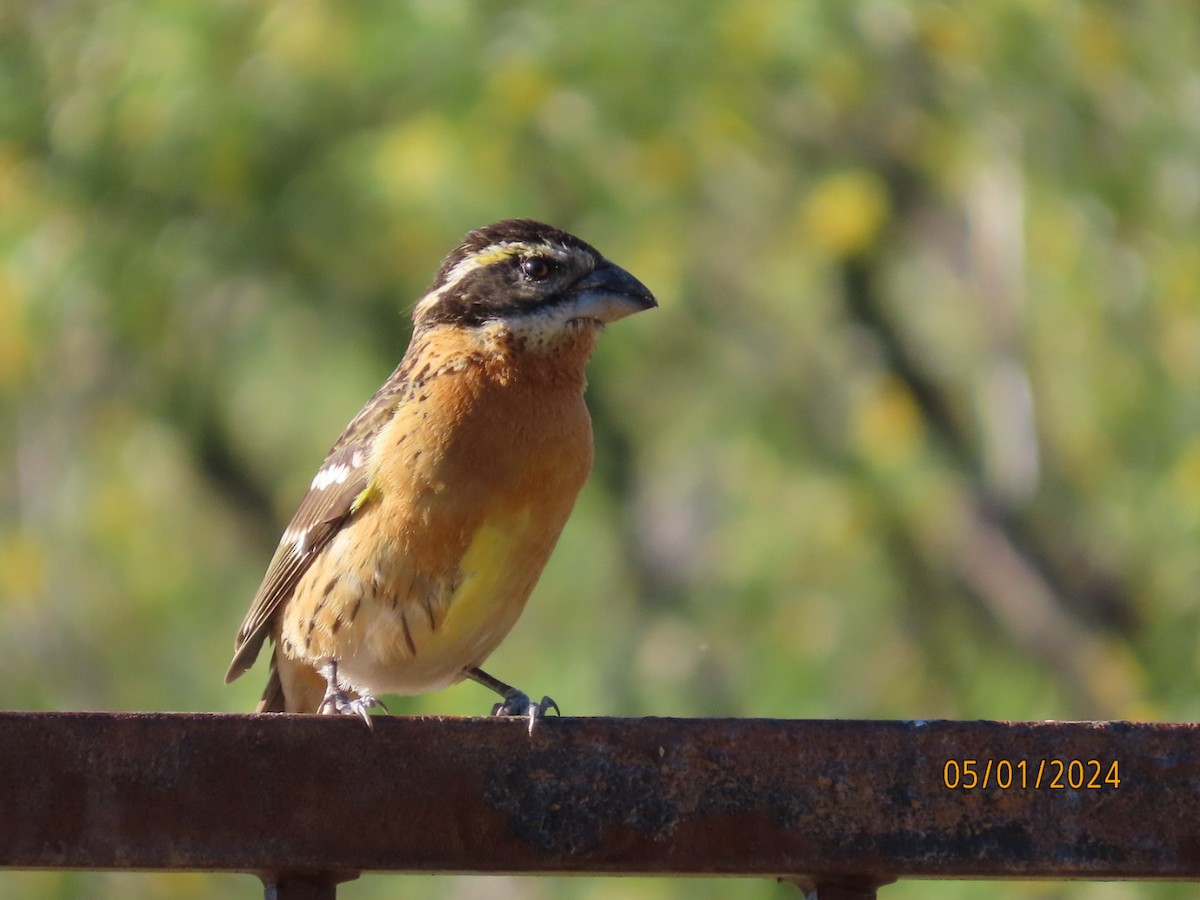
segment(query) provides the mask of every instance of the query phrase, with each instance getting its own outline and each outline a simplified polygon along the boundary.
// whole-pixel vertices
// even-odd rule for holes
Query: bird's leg
[[[537,721],[544,716],[552,709],[556,714],[562,715],[556,702],[548,696],[544,696],[540,703],[534,704],[527,694],[493,677],[477,666],[464,670],[466,677],[492,690],[503,698],[502,702],[494,704],[491,715],[496,716],[527,717],[529,722],[529,734],[532,735]]]
[[[373,728],[373,723],[368,711],[373,707],[382,708],[386,713],[387,709],[382,702],[370,694],[359,691],[355,697],[349,696],[339,683],[336,660],[330,658],[317,667],[317,671],[327,682],[326,692],[317,710],[318,714],[329,715],[358,715],[364,720],[369,728]]]

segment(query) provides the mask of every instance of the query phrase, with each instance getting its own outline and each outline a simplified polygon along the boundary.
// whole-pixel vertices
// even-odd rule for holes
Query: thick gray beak
[[[570,293],[574,296],[575,318],[593,319],[603,323],[612,322],[637,312],[656,307],[658,302],[644,285],[625,270],[614,264],[606,262],[575,284]]]

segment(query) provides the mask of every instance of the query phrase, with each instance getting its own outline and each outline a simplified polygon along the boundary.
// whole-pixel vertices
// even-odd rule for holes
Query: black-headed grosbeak
[[[257,710],[367,715],[383,692],[408,695],[432,691],[469,677],[502,695],[495,714],[537,716],[555,705],[546,697],[540,704],[479,668],[519,618],[593,465],[591,421],[583,399],[585,367],[603,325],[657,304],[647,287],[580,239],[534,220],[506,220],[471,232],[443,262],[432,285],[415,306],[412,339],[401,363],[334,444],[286,530],[239,632],[227,683],[251,667],[268,635],[273,641],[270,678]]]

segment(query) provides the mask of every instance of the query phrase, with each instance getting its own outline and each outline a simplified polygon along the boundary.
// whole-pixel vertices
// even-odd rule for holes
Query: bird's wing
[[[226,676],[227,684],[245,672],[255,661],[278,609],[292,594],[300,579],[329,542],[360,508],[370,491],[371,447],[375,437],[397,411],[407,384],[406,362],[402,362],[396,371],[352,421],[331,449],[284,533],[237,636],[234,656]]]

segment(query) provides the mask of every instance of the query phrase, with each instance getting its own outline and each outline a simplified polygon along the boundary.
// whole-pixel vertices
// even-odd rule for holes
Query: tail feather
[[[326,686],[324,678],[307,662],[289,659],[281,654],[277,646],[272,652],[268,679],[255,712],[317,713],[325,696]]]
[[[281,680],[277,664],[277,655],[273,653],[271,658],[269,676],[261,698],[256,708],[256,712],[260,713],[271,712],[286,712],[285,699]]]

